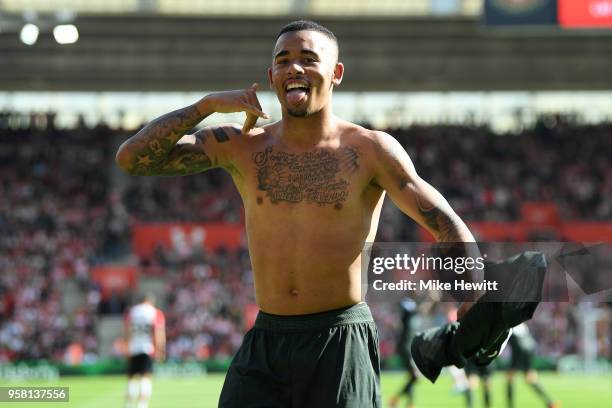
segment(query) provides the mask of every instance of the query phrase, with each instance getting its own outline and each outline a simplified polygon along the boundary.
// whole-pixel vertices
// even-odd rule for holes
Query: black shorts
[[[411,375],[416,376],[416,373],[410,350],[411,340],[413,339],[404,340],[399,342],[398,346],[398,354],[401,360],[406,371]]]
[[[315,314],[295,316],[280,316],[259,312],[253,328],[245,336],[244,341],[233,360],[227,374],[219,402],[219,408],[343,408],[382,408],[380,388],[380,371],[378,341],[378,332],[368,307],[364,302],[350,307]]]
[[[510,368],[517,371],[521,371],[525,372],[533,368],[533,353],[526,351],[520,350],[516,347],[512,349],[511,361]]]
[[[141,374],[150,374],[153,370],[153,359],[148,354],[143,353],[130,356],[128,362],[128,375]]]
[[[401,360],[403,364],[404,368],[409,369],[412,365],[412,357],[409,350],[405,346],[401,346],[403,347],[398,348],[398,353]]]
[[[465,371],[467,376],[476,375],[483,379],[488,379],[492,374],[493,370],[491,365],[484,366],[480,366],[476,364],[469,359],[465,367]]]

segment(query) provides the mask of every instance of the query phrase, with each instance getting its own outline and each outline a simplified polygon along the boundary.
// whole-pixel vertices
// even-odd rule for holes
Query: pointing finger
[[[242,110],[246,113],[252,114],[258,117],[260,117],[264,119],[270,119],[270,116],[259,109],[257,107],[247,103],[243,103],[243,108]]]
[[[246,119],[243,126],[242,131],[243,134],[247,134],[255,125],[257,121],[258,117],[258,116],[252,113],[248,112],[246,114]]]

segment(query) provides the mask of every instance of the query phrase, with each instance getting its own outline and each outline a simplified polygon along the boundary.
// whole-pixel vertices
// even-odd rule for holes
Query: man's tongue
[[[305,100],[307,95],[306,91],[302,89],[291,89],[287,94],[287,101],[290,103],[294,104],[299,103]]]

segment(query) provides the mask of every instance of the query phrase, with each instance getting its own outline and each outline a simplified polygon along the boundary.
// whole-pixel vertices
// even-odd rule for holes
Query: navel
[[[298,296],[299,292],[296,288],[292,288],[290,291],[290,294],[293,296]]]
[[[334,206],[335,209],[337,210],[341,210],[343,206],[342,203],[336,203]]]
[[[263,198],[259,196],[256,199],[256,201],[258,205],[262,205],[263,201]]]

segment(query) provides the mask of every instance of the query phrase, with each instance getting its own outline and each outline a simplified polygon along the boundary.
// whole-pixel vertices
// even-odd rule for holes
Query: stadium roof
[[[449,15],[477,15],[481,12],[483,0],[477,0],[344,0],[340,1],[316,0],[149,0],[0,0],[0,11],[16,13],[25,12],[53,13],[59,11],[66,11],[89,14],[94,13],[112,14],[137,13],[155,13],[171,15],[232,15],[236,16],[257,15],[307,15],[322,16],[326,15],[407,16],[440,14]]]

